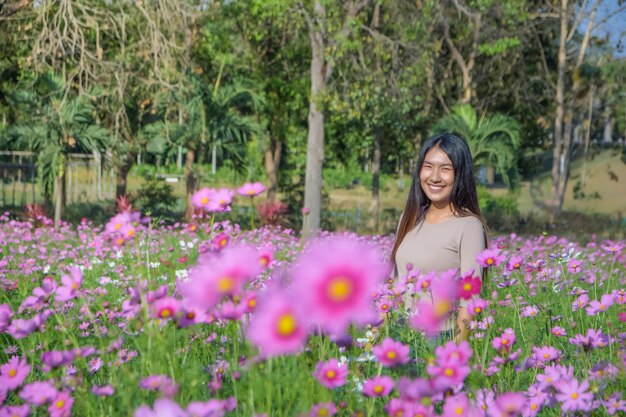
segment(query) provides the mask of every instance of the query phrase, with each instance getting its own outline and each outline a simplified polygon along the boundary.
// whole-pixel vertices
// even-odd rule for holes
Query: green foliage
[[[495,167],[497,173],[501,175],[505,183],[511,188],[516,188],[519,183],[519,176],[517,165],[518,152],[520,145],[520,126],[513,118],[497,114],[489,116],[484,115],[479,119],[474,109],[469,105],[458,105],[453,108],[452,114],[445,116],[438,121],[432,129],[432,133],[452,132],[458,134],[467,141],[476,167],[491,165]]]
[[[517,196],[513,194],[495,197],[484,187],[479,186],[477,189],[481,213],[490,229],[499,232],[509,232],[517,230],[518,220],[520,214],[518,210]]]
[[[502,53],[508,49],[519,46],[521,42],[519,38],[513,37],[504,37],[481,45],[478,47],[478,51],[488,56],[493,56]]]
[[[151,173],[147,172],[144,176],[144,181],[132,199],[133,206],[139,209],[144,213],[149,213],[149,215],[158,218],[171,221],[174,216],[173,210],[177,202],[174,192],[173,187],[163,179]]]

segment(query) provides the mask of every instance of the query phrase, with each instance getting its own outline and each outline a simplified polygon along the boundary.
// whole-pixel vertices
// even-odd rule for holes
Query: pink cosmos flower
[[[559,391],[556,395],[556,399],[561,403],[561,410],[565,412],[576,411],[589,411],[591,408],[591,404],[593,400],[593,393],[587,391],[589,384],[587,380],[583,380],[580,384],[577,379],[573,378],[569,381],[563,381],[559,386]]]
[[[526,397],[523,393],[517,392],[507,392],[500,395],[495,399],[495,406],[499,413],[498,416],[505,417],[517,417],[524,411],[527,406],[528,401]]]
[[[320,403],[313,405],[311,409],[307,415],[309,417],[330,417],[334,416],[337,412],[337,406],[333,403]]]
[[[609,307],[613,305],[613,300],[614,296],[611,294],[603,294],[600,301],[595,300],[590,302],[588,308],[587,306],[586,311],[589,316],[593,316],[601,312],[606,311]]]
[[[100,357],[96,357],[88,361],[88,367],[91,374],[95,374],[101,367],[103,363],[102,359]]]
[[[482,268],[499,266],[503,262],[506,260],[506,255],[499,253],[498,249],[485,249],[483,252],[476,256],[476,260]]]
[[[472,316],[475,316],[481,313],[489,306],[489,302],[484,300],[480,298],[476,298],[476,299],[471,300],[468,304],[466,308],[468,313]]]
[[[175,319],[181,307],[180,302],[172,297],[165,297],[157,300],[152,304],[151,309],[151,315],[156,318],[165,320],[168,319]]]
[[[221,417],[225,415],[227,411],[233,411],[236,405],[237,404],[229,399],[225,400],[212,399],[205,402],[195,401],[188,404],[186,411],[189,417]]]
[[[537,307],[535,306],[525,306],[521,311],[521,317],[533,317],[537,316],[538,312],[539,312]]]
[[[368,397],[384,397],[388,395],[393,390],[394,386],[394,382],[392,378],[388,376],[378,376],[365,381],[363,385],[363,394]]]
[[[619,411],[626,413],[626,401],[622,400],[620,393],[613,393],[610,397],[606,399],[603,403],[609,415],[615,415]]]
[[[213,256],[210,260],[195,267],[189,273],[189,280],[181,285],[181,291],[190,305],[210,310],[226,296],[233,296],[242,292],[245,283],[254,278],[261,270],[260,266],[257,261],[257,251],[249,245],[238,245],[230,246],[218,255]]]
[[[344,364],[339,363],[338,360],[333,358],[325,362],[319,362],[316,367],[315,371],[313,375],[318,381],[321,384],[327,388],[332,389],[345,385],[348,373],[348,367]]]
[[[411,325],[415,328],[423,331],[430,336],[438,333],[441,329],[443,324],[453,313],[458,295],[458,290],[456,278],[456,273],[446,272],[433,281],[431,285],[431,297],[424,297],[417,303],[414,314],[411,318]]]
[[[61,278],[62,285],[56,289],[56,300],[62,302],[70,300],[76,297],[77,291],[80,287],[82,283],[83,277],[82,273],[79,268],[75,267],[70,267],[69,269],[70,275],[62,275]]]
[[[568,271],[571,273],[577,273],[581,271],[582,270],[581,266],[583,262],[580,260],[573,259],[568,262]]]
[[[506,268],[508,271],[512,271],[520,269],[522,265],[523,261],[523,257],[515,255],[510,258],[506,265]]]
[[[48,408],[51,417],[71,417],[71,411],[74,400],[69,394],[68,392],[60,392],[56,397],[51,403]]]
[[[203,309],[191,307],[182,307],[179,312],[176,316],[177,321],[177,325],[182,328],[190,326],[199,323],[204,323],[207,317]]]
[[[195,192],[192,196],[191,201],[194,207],[201,209],[207,210],[211,201],[213,198],[214,190],[205,187]]]
[[[247,337],[250,342],[259,348],[263,356],[268,357],[284,354],[292,354],[298,352],[304,345],[308,336],[308,328],[307,317],[299,303],[293,303],[294,297],[289,293],[279,290],[269,290],[259,302],[258,307],[247,330]]]
[[[145,389],[149,391],[157,391],[161,392],[164,396],[168,398],[172,398],[176,394],[178,390],[178,386],[166,375],[151,375],[140,380],[140,388]]]
[[[177,403],[170,399],[166,398],[160,398],[155,401],[153,409],[144,405],[137,408],[132,416],[136,417],[188,417],[188,415]]]
[[[230,205],[232,202],[235,193],[232,189],[223,188],[213,191],[212,198],[209,202],[205,210],[209,212],[227,212],[231,211]]]
[[[30,416],[30,407],[27,405],[19,405],[17,406],[8,406],[4,407],[0,406],[0,417],[26,417]]]
[[[17,356],[12,356],[8,362],[0,366],[0,385],[9,390],[13,390],[22,385],[22,384],[30,372],[30,368],[25,359],[21,359]]]
[[[0,333],[4,332],[9,326],[11,322],[11,319],[13,314],[11,309],[9,305],[7,304],[0,304]]]
[[[534,346],[532,348],[532,358],[537,364],[541,365],[545,365],[545,364],[557,359],[561,356],[561,352],[555,348],[550,346],[544,346],[540,347]]]
[[[138,224],[140,220],[140,212],[131,213],[127,212],[122,212],[111,218],[105,227],[105,231],[110,234],[119,233],[125,225],[130,224],[132,225],[133,223]]]
[[[466,417],[470,415],[470,404],[468,399],[465,393],[460,393],[446,398],[443,408],[443,417]]]
[[[217,252],[221,251],[223,249],[229,244],[230,240],[230,234],[226,232],[223,232],[214,237],[210,242],[210,247],[212,251]]]
[[[70,364],[76,356],[76,352],[71,350],[67,351],[47,351],[42,354],[40,358],[43,363],[47,369],[50,369]]]
[[[263,269],[265,269],[269,267],[273,261],[274,257],[274,250],[271,244],[268,244],[261,248],[258,253],[258,257],[259,263]]]
[[[480,294],[482,283],[481,278],[469,275],[465,275],[458,283],[458,291],[460,299],[470,300],[475,294]]]
[[[572,310],[575,311],[579,309],[580,308],[584,308],[587,304],[589,300],[589,298],[587,294],[584,293],[579,296],[577,300],[573,301],[572,306]]]
[[[559,326],[556,326],[551,329],[551,333],[556,336],[558,337],[567,335],[566,330]]]
[[[409,346],[405,345],[390,338],[385,338],[381,344],[373,348],[373,353],[377,360],[385,367],[392,367],[397,365],[406,364],[409,360],[409,353],[410,349]]]
[[[253,183],[245,183],[244,185],[237,189],[237,194],[248,197],[254,197],[259,195],[265,191],[265,188],[263,184],[259,182]]]
[[[351,323],[363,325],[376,320],[377,316],[373,307],[371,294],[376,292],[378,286],[388,274],[389,268],[381,262],[382,255],[377,248],[347,237],[336,237],[314,241],[300,258],[293,272],[293,284],[296,297],[304,307],[312,323],[331,333],[342,334]]]
[[[515,332],[511,328],[507,328],[501,336],[493,338],[492,345],[500,354],[509,352],[512,346],[516,340]]]
[[[435,349],[435,353],[438,363],[445,363],[454,362],[467,363],[473,354],[470,344],[466,341],[462,341],[457,345],[454,341],[449,341],[443,346],[439,346]]]
[[[96,396],[110,396],[114,394],[115,393],[115,389],[110,385],[103,386],[93,385],[91,389],[91,392]]]
[[[38,381],[25,385],[19,393],[19,397],[30,404],[36,406],[40,406],[49,403],[58,396],[58,392],[53,383],[53,381]]]

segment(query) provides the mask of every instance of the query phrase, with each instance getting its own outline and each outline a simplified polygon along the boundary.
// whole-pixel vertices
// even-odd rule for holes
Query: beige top
[[[485,249],[485,232],[481,221],[473,216],[461,217],[453,216],[439,223],[433,224],[423,221],[407,233],[396,252],[396,265],[398,276],[403,277],[407,275],[407,263],[412,263],[414,272],[416,269],[422,273],[436,272],[440,273],[453,269],[458,269],[461,274],[474,270],[474,276],[481,277],[481,268],[475,257]],[[411,311],[422,294],[418,293],[412,297],[407,293],[405,297],[406,307]],[[454,322],[451,318],[445,324],[441,330],[454,330]],[[468,305],[469,300],[461,300],[460,305],[464,307]]]

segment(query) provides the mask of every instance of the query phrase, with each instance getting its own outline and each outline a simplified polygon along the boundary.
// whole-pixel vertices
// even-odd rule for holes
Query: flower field
[[[586,245],[554,236],[520,237],[515,235],[491,237],[490,247],[478,258],[489,274],[483,283],[474,276],[458,277],[454,271],[437,276],[410,269],[409,276],[393,278],[388,259],[394,237],[325,233],[317,240],[302,243],[291,230],[265,227],[242,232],[237,225],[200,217],[196,223],[167,226],[128,212],[116,216],[103,228],[84,220],[78,227],[64,226],[57,233],[44,218],[37,224],[0,217],[0,416],[9,416],[307,416],[497,416],[624,415],[626,407],[626,304],[625,243],[592,239]],[[456,343],[437,332],[463,298],[469,302],[471,336],[468,342]],[[214,197],[198,195],[199,206]],[[412,299],[416,293],[424,293],[415,304]]]

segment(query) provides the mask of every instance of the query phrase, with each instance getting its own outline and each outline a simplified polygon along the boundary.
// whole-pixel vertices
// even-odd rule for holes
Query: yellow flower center
[[[463,287],[464,290],[466,291],[470,291],[472,289],[472,285],[469,283],[465,283]]]
[[[186,314],[186,318],[192,320],[190,319],[194,319],[196,315],[196,313],[192,311],[193,312],[189,312]]]
[[[383,387],[382,385],[376,385],[373,390],[376,394],[378,394],[382,393],[384,388]]]
[[[476,307],[474,310],[475,313],[479,313],[482,312],[482,308],[480,307]]]
[[[63,407],[65,403],[63,400],[58,400],[55,404],[55,406],[59,409],[63,408]]]
[[[486,262],[488,265],[492,265],[494,262],[495,261],[491,258],[488,258]]]
[[[219,292],[226,293],[232,291],[234,287],[234,280],[230,277],[223,277],[218,280],[217,284],[217,288]]]
[[[422,284],[422,288],[427,288],[429,286],[429,282],[428,281],[424,281]]]
[[[116,242],[117,245],[120,246],[124,243],[124,239],[121,237],[117,239]]]
[[[256,300],[255,298],[248,300],[248,307],[252,309],[255,308],[256,304]]]
[[[254,195],[255,193],[255,191],[251,189],[247,191],[247,194],[250,195]]]
[[[122,227],[122,223],[117,223],[114,228],[116,230],[118,230]]]
[[[501,342],[501,344],[506,345],[507,345],[509,341],[507,339],[503,339]]]
[[[333,379],[337,376],[335,371],[333,370],[328,370],[326,373],[326,377],[329,379]]]
[[[318,416],[321,417],[325,417],[329,415],[328,409],[322,408],[318,410]]]
[[[284,337],[291,336],[296,330],[297,323],[295,318],[292,314],[286,313],[281,316],[278,320],[277,327],[277,331],[279,335]]]
[[[344,302],[349,298],[353,291],[353,287],[351,282],[349,279],[342,277],[337,277],[330,282],[327,288],[327,294],[333,301],[338,302]]]
[[[460,415],[462,415],[463,411],[463,408],[461,407],[457,407],[455,410],[455,414]]]
[[[160,310],[159,315],[160,318],[167,318],[171,316],[172,312],[170,308],[162,308],[164,309]]]
[[[531,408],[532,410],[536,410],[538,407],[538,405],[534,403],[532,405],[531,403]]]
[[[445,315],[450,312],[452,306],[450,302],[447,300],[438,300],[435,304],[435,312],[438,317],[444,316]]]
[[[604,310],[606,308],[604,304],[600,304],[599,307],[600,310]]]
[[[394,351],[388,351],[386,357],[390,360],[394,360],[397,356],[396,352]]]
[[[444,375],[448,376],[449,377],[453,376],[454,374],[454,370],[451,368],[446,368],[444,371]]]
[[[550,355],[547,353],[546,353],[543,355],[544,359],[548,359]]]
[[[262,266],[267,266],[269,263],[269,258],[266,256],[262,256],[259,261]]]
[[[579,395],[578,393],[573,393],[572,395],[571,393],[571,398],[575,400],[576,399],[580,396]]]
[[[10,369],[8,373],[8,376],[11,378],[15,377],[17,374],[17,370],[15,369]]]
[[[207,197],[203,197],[201,200],[201,204],[204,205],[206,205],[208,203],[209,199]]]

